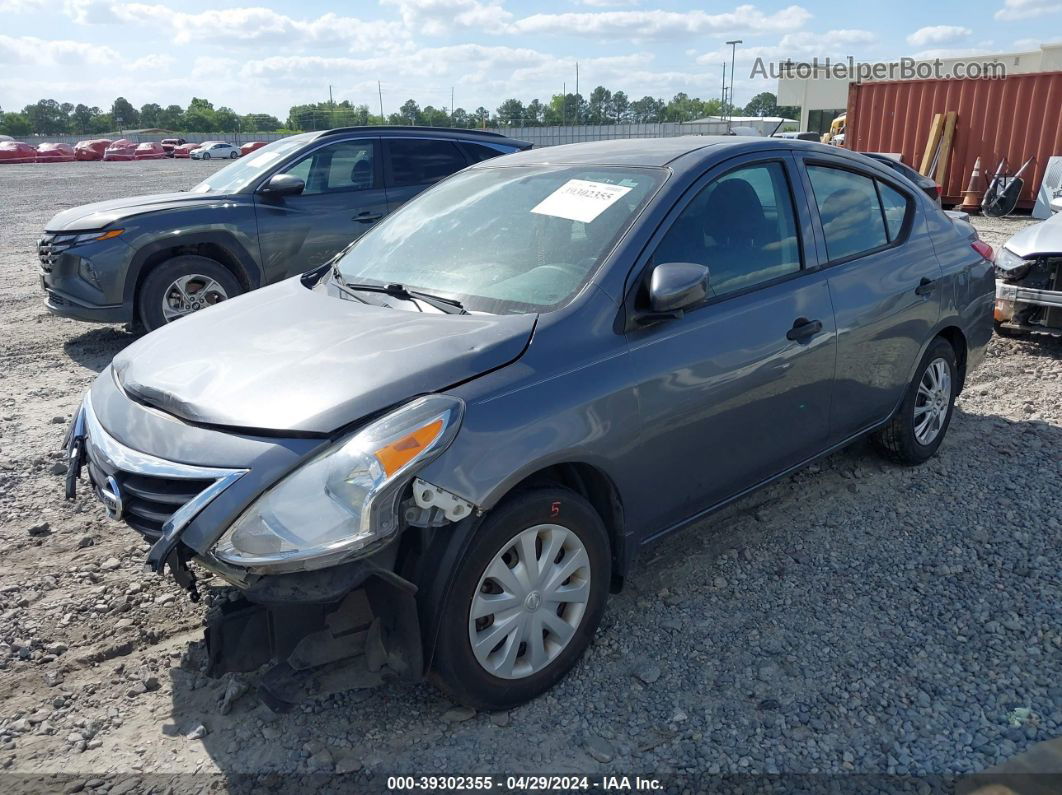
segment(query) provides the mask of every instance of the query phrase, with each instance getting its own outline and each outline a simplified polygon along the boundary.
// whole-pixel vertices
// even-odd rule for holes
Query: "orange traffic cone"
[[[978,155],[975,162],[968,185],[963,194],[963,199],[959,209],[965,212],[972,213],[979,212],[982,198],[985,190],[984,179],[981,172],[981,159]]]

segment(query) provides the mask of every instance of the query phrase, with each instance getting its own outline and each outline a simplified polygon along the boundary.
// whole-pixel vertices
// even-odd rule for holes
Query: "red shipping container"
[[[1023,175],[1025,184],[1018,206],[1025,209],[1032,208],[1050,156],[1062,154],[1062,71],[1041,73],[1017,74],[1000,79],[942,79],[850,84],[848,100],[845,147],[857,151],[901,153],[904,162],[917,170],[921,164],[935,113],[957,112],[957,122],[941,196],[945,204],[959,204],[977,157],[981,157],[982,173],[987,184],[1003,156],[1008,160],[1009,172],[1013,174],[1028,158],[1035,156],[1036,160]]]

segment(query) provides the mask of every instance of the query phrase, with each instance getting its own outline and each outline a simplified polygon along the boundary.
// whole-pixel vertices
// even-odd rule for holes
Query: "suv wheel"
[[[181,255],[162,263],[151,270],[141,286],[138,297],[139,312],[142,323],[149,332],[168,323],[242,293],[243,289],[236,277],[226,268],[215,260],[195,255]]]
[[[919,366],[896,415],[875,437],[876,444],[886,456],[900,463],[910,465],[920,464],[934,455],[942,442],[951,421],[958,382],[957,364],[954,350],[948,341],[938,338],[930,346]]]
[[[443,610],[432,674],[444,690],[466,705],[489,710],[509,708],[538,696],[560,680],[586,650],[602,615],[610,579],[610,551],[607,533],[600,517],[585,499],[566,488],[537,488],[513,495],[491,512],[476,533],[467,553],[461,560]]]

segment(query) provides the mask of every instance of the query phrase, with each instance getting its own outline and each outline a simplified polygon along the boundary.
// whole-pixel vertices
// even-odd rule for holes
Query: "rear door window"
[[[807,169],[812,185],[819,216],[825,239],[828,257],[832,261],[854,257],[885,246],[890,240],[875,180],[869,176],[838,168],[814,165],[809,165]]]
[[[395,139],[387,140],[391,177],[390,186],[398,187],[430,184],[466,167],[467,163],[465,157],[455,143],[450,141],[423,139]]]

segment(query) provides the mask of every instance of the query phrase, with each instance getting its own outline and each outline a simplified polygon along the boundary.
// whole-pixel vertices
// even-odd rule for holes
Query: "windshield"
[[[536,312],[556,308],[578,292],[667,175],[663,169],[581,166],[485,167],[464,171],[420,195],[361,237],[337,263],[346,283],[400,284],[407,288],[459,300],[468,310],[495,313]]]
[[[258,149],[251,154],[236,160],[193,187],[190,192],[195,193],[231,193],[241,190],[290,153],[306,144],[310,135],[297,135],[278,140]],[[199,146],[206,147],[218,142],[207,142]]]

